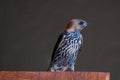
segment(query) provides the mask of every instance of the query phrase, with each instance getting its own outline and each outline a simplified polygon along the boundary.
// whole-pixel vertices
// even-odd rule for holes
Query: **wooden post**
[[[24,71],[0,71],[0,80],[110,80],[110,73],[108,72],[38,72]]]

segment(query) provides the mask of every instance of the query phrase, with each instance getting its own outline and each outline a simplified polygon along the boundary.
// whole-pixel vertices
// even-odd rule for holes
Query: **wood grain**
[[[37,72],[23,71],[0,71],[0,80],[110,80],[110,73],[108,72]]]

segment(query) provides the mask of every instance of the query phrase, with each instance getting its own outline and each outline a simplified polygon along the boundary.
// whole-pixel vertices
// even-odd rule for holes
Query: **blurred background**
[[[118,0],[0,0],[0,30],[1,35],[0,40],[0,70],[3,71],[8,71],[6,70],[13,71],[46,71],[50,62],[51,57],[53,48],[59,34],[65,30],[66,24],[68,21],[74,18],[80,18],[86,20],[89,24],[89,26],[85,29],[82,32],[84,39],[84,44],[82,52],[79,54],[77,59],[76,66],[76,71],[94,71],[111,72],[111,80],[120,80],[120,26],[120,1]]]

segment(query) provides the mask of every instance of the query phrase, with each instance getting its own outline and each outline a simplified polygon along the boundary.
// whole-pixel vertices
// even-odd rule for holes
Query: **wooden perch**
[[[110,73],[108,72],[38,72],[24,71],[0,71],[0,80],[110,80]]]

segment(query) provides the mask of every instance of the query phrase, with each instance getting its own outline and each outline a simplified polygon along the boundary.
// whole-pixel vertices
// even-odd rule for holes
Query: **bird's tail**
[[[52,62],[50,62],[49,66],[46,71],[50,71],[52,64]]]

